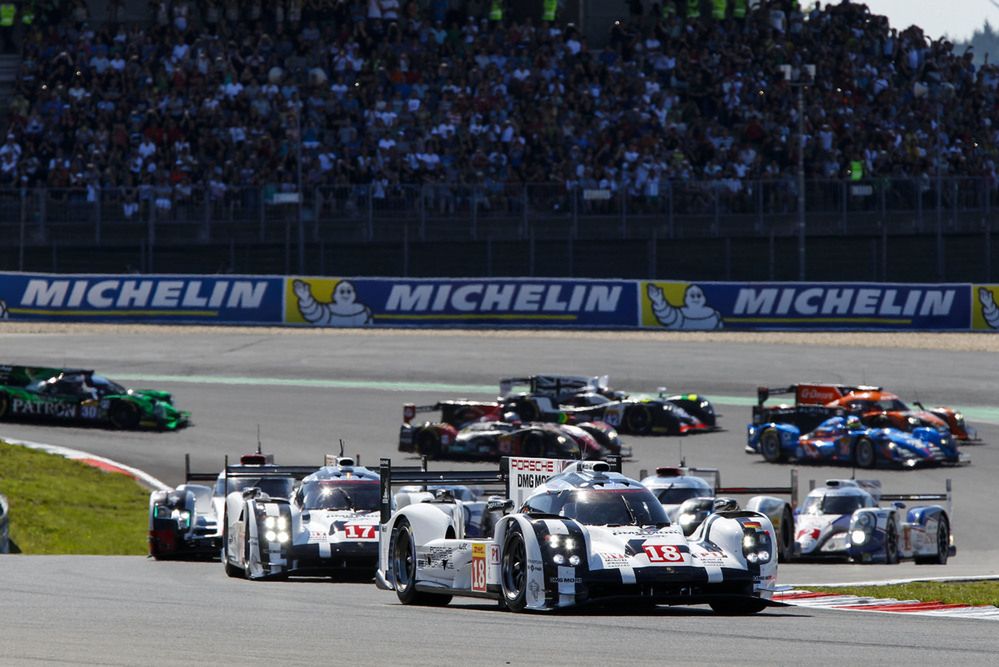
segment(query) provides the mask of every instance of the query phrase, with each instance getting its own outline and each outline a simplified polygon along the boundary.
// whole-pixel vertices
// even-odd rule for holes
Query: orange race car
[[[793,385],[797,404],[810,404],[844,408],[850,412],[859,414],[864,424],[870,427],[891,426],[907,432],[918,426],[928,426],[936,428],[946,426],[956,440],[965,442],[979,440],[976,430],[967,425],[962,414],[950,407],[934,407],[926,408],[919,402],[914,403],[915,409],[910,407],[895,394],[876,386],[853,386],[838,384],[809,383]]]

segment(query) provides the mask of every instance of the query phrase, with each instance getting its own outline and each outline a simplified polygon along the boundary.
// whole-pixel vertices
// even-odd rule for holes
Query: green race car
[[[191,413],[174,408],[170,393],[161,391],[128,389],[91,370],[0,365],[0,420],[22,420],[84,423],[123,429],[152,428],[163,430],[173,430],[189,425]]]

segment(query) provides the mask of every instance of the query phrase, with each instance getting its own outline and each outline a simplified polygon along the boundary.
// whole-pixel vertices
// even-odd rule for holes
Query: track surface
[[[134,433],[4,423],[0,435],[85,449],[139,467],[172,484],[182,480],[184,453],[190,452],[197,470],[219,470],[223,457],[254,449],[259,422],[265,449],[285,463],[318,463],[340,437],[366,464],[393,455],[403,401],[428,402],[457,395],[428,385],[492,386],[499,376],[536,372],[611,373],[612,384],[623,388],[697,390],[707,395],[752,397],[756,385],[809,380],[880,383],[908,398],[963,407],[993,405],[997,357],[993,352],[815,346],[757,339],[751,342],[629,337],[619,343],[601,336],[536,337],[439,332],[431,336],[402,333],[186,332],[7,334],[0,329],[0,362],[93,367],[113,377],[197,376],[192,380],[142,383],[173,391],[177,404],[194,412],[195,427],[176,433]],[[776,608],[750,619],[715,617],[701,607],[639,615],[598,613],[527,617],[502,614],[479,602],[454,602],[450,608],[417,610],[398,606],[393,596],[366,584],[252,583],[225,579],[218,564],[156,563],[139,558],[21,557],[5,558],[0,569],[0,653],[4,663],[29,664],[41,660],[87,664],[182,663],[194,655],[211,655],[223,662],[310,662],[355,660],[364,663],[447,661],[452,664],[606,663],[625,654],[630,662],[675,662],[690,655],[699,663],[792,663],[854,659],[892,664],[957,658],[963,663],[989,663],[999,646],[982,622]],[[999,446],[968,446],[973,465],[959,469],[857,473],[881,479],[888,491],[938,491],[953,477],[958,555],[946,567],[914,566],[789,565],[780,569],[782,583],[999,573],[999,521],[994,508],[994,481],[999,475]],[[720,467],[726,484],[782,484],[788,479],[788,466],[767,464],[741,451],[750,408],[721,405],[726,432],[686,438],[629,438],[636,455],[625,472],[677,462],[682,452],[689,464]],[[802,480],[850,476],[849,468],[802,467]],[[986,442],[999,442],[999,424],[977,423]],[[329,387],[331,380],[351,382],[351,388]],[[249,378],[234,384],[211,378]],[[304,379],[321,386],[293,386]]]

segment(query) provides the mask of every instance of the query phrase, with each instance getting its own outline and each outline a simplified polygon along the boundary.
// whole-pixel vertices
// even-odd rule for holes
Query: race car
[[[174,408],[171,395],[165,391],[128,389],[91,370],[1,365],[0,370],[0,420],[49,421],[59,423],[80,423],[124,429],[151,428],[162,430],[173,430],[189,425],[191,413]]]
[[[668,395],[663,388],[656,395],[634,394],[610,389],[607,376],[534,375],[526,378],[508,378],[500,380],[500,400],[506,411],[512,411],[525,420],[558,421],[572,423],[584,421],[604,421],[625,434],[645,435],[654,434],[678,435],[715,430],[717,426],[715,410],[709,400],[697,394]]]
[[[428,406],[405,405],[399,437],[399,451],[414,452],[433,459],[484,460],[496,460],[505,455],[521,455],[594,459],[602,458],[608,454],[630,455],[630,448],[623,447],[614,428],[603,422],[582,422],[575,424],[561,424],[542,422],[521,422],[516,415],[498,416],[500,406],[496,403],[496,411],[489,411],[484,404],[467,401],[446,401]],[[418,424],[411,423],[420,412],[441,411],[441,421],[428,421]]]
[[[933,428],[917,427],[910,433],[892,427],[880,428],[866,428],[856,415],[830,417],[805,434],[796,424],[780,423],[749,424],[747,435],[747,452],[760,452],[768,462],[777,462],[793,459],[797,461],[824,464],[843,463],[865,468],[888,466],[909,469],[919,466],[949,464],[956,465],[970,462],[969,457],[959,452],[952,439]]]
[[[767,516],[751,511],[717,512],[689,538],[671,524],[661,504],[647,488],[615,471],[620,464],[509,457],[500,471],[464,471],[427,473],[393,469],[387,459],[381,460],[382,517],[376,585],[395,592],[401,604],[447,604],[454,595],[492,598],[511,611],[560,609],[588,603],[632,601],[644,604],[709,604],[716,612],[728,614],[755,614],[770,604],[777,576],[775,533]],[[500,510],[486,537],[466,536],[461,502],[451,499],[422,503],[399,504],[394,512],[387,501],[395,476],[401,481],[438,480],[505,484],[509,501],[490,502],[490,510]]]
[[[861,563],[895,563],[904,558],[914,559],[917,564],[945,564],[949,557],[956,554],[950,522],[951,485],[948,479],[946,494],[882,494],[879,480],[841,480],[833,479],[809,492],[798,514],[795,538],[801,559],[838,559]],[[904,501],[934,501],[946,501],[946,507],[939,504],[915,506],[907,510]],[[892,501],[891,507],[879,507],[879,501]]]
[[[2,494],[0,494],[0,554],[4,554],[9,553],[10,549],[9,530],[9,504],[7,498]]]
[[[268,492],[281,492],[283,479],[254,476],[255,472],[273,469],[273,456],[259,451],[255,453],[243,455],[238,466],[225,465],[220,473],[191,472],[189,455],[185,456],[185,483],[173,489],[151,492],[149,504],[149,553],[154,559],[219,558],[222,545],[222,525],[219,519],[224,507],[226,490],[237,491],[257,486]],[[240,475],[226,477],[227,470]],[[191,482],[211,482],[212,486]]]
[[[740,506],[736,499],[725,497],[732,495],[751,496],[745,503],[745,509],[760,512],[767,515],[775,529],[779,557],[782,562],[790,560],[794,552],[794,510],[797,494],[797,471],[792,469],[790,486],[721,486],[720,470],[713,468],[689,468],[682,465],[677,467],[658,467],[653,475],[640,474],[642,484],[651,490],[662,504],[672,522],[680,526],[686,536],[691,535],[708,516],[719,510],[734,510]],[[788,495],[788,501],[773,494]]]
[[[927,409],[920,403],[915,403],[919,410],[911,408],[896,395],[878,386],[857,386],[822,383],[794,384],[786,388],[766,389],[769,394],[794,392],[796,404],[826,405],[833,408],[840,407],[859,415],[864,424],[873,427],[891,426],[907,432],[920,427],[934,428],[942,432],[946,429],[957,441],[977,441],[978,437],[976,430],[968,425],[960,412],[948,407],[932,407]]]
[[[277,469],[285,475],[286,489],[277,494],[266,493],[258,488],[229,493],[226,497],[226,530],[224,559],[226,575],[258,579],[296,575],[334,575],[345,572],[372,573],[377,561],[378,526],[380,503],[378,474],[364,467],[355,465],[353,459],[343,456],[328,458],[326,466],[310,471],[292,493],[290,487],[302,470]]]

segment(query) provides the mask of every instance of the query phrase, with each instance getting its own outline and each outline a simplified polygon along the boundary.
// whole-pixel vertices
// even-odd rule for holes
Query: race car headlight
[[[864,530],[860,529],[856,529],[851,532],[851,542],[856,545],[860,545],[866,542],[868,538],[868,533]]]
[[[289,537],[288,533],[284,531],[278,532],[277,539],[280,543],[284,543],[288,541]]]
[[[746,534],[743,539],[743,549],[746,550],[753,549],[757,544],[757,539],[752,535]]]
[[[270,542],[274,542],[277,538],[277,534],[272,530],[268,530],[264,535],[266,540]]]
[[[575,548],[575,540],[572,538],[565,538],[562,543],[562,545],[565,550],[570,551]]]
[[[873,517],[868,513],[860,513],[856,519],[857,523],[861,526],[871,526],[874,521]]]
[[[276,526],[279,531],[283,531],[287,530],[288,525],[287,524],[287,518],[283,516],[278,517],[276,522]]]
[[[685,512],[679,515],[678,520],[681,526],[685,527],[695,522],[697,517],[694,513]]]
[[[580,562],[580,559],[578,555],[573,555],[569,557],[569,564],[573,566],[578,566]]]
[[[174,512],[176,520],[180,526],[185,527],[190,526],[190,512],[186,510],[181,511],[176,511]]]
[[[276,518],[272,516],[267,516],[264,522],[264,526],[269,530],[272,530],[276,528],[277,522]]]
[[[907,421],[910,426],[917,426],[920,424],[920,420],[918,418],[910,416],[911,417],[907,417]]]
[[[547,543],[549,547],[554,549],[559,547],[561,543],[561,535],[550,534],[545,537]]]
[[[561,554],[555,554],[552,558],[553,562],[557,565],[561,565],[564,564],[565,560],[564,556]]]

